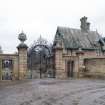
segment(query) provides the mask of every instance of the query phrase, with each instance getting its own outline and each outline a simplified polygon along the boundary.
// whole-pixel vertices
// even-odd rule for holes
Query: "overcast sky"
[[[17,51],[16,46],[20,43],[17,38],[19,33],[23,30],[26,35],[27,35],[27,39],[26,43],[27,43],[29,47],[33,42],[35,40],[40,36],[40,34],[50,42],[52,42],[54,38],[55,33],[57,28],[57,26],[62,26],[74,28],[80,28],[80,18],[83,16],[87,16],[88,18],[88,22],[92,23],[91,24],[91,30],[95,30],[97,29],[99,33],[103,36],[105,36],[105,0],[0,0],[0,45],[1,45],[3,50],[5,53],[9,52],[13,53],[13,52]]]

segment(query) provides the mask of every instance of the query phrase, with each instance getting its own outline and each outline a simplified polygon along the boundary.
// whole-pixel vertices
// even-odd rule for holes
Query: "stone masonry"
[[[20,81],[21,79],[25,79],[26,78],[27,68],[27,48],[18,48],[19,60],[19,77]]]

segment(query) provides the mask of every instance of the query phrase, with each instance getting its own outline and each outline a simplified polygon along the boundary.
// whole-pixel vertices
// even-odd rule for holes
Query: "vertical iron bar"
[[[40,78],[42,78],[41,67],[41,50],[40,53]]]

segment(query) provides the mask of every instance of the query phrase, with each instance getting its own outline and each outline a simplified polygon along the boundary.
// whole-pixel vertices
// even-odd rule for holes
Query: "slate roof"
[[[56,35],[55,36],[55,41],[58,37],[60,40],[60,37],[63,41],[64,45],[65,48],[70,49],[76,49],[81,47],[83,49],[87,49],[90,50],[88,49],[92,50],[91,49],[93,50],[98,48],[96,46],[100,38],[101,40],[102,38],[98,33],[97,31],[91,31],[85,32],[80,30],[82,29],[76,29],[65,27],[57,27]]]

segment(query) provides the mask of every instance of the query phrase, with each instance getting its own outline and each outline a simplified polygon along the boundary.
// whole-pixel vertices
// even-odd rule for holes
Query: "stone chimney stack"
[[[87,22],[87,31],[91,30],[90,29],[90,24],[91,23]]]
[[[90,24],[91,23],[87,22],[87,17],[83,16],[85,17],[83,17],[80,19],[81,23],[81,27],[80,25],[82,31],[87,32],[90,30]]]

